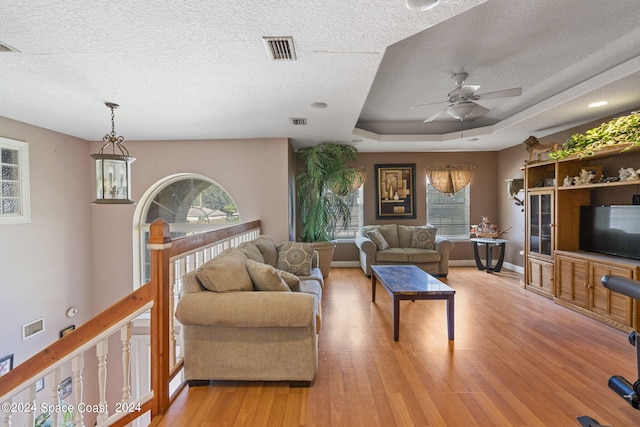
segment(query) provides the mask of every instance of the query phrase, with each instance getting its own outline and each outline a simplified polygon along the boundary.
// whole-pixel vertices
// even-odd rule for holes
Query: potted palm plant
[[[356,161],[358,152],[355,147],[348,145],[328,143],[322,143],[315,146],[302,148],[297,153],[297,158],[301,165],[296,179],[297,183],[297,208],[302,227],[300,241],[313,243],[320,256],[320,267],[324,277],[328,276],[335,245],[335,235],[339,231],[350,226],[351,218],[352,198],[347,197],[360,187],[363,181],[363,176],[360,169],[350,165]]]

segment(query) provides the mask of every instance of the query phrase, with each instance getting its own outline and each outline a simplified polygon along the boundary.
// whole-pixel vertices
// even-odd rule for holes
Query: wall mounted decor
[[[13,369],[13,354],[10,354],[0,358],[0,376],[1,376],[7,373],[11,370]]]
[[[377,202],[376,219],[416,219],[415,200],[415,164],[375,164],[375,172],[377,181],[376,190],[376,198]]]

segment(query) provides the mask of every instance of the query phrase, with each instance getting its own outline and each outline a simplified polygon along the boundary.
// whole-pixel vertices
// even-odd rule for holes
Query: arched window
[[[201,175],[189,174],[181,174],[168,177],[154,184],[143,196],[137,206],[134,219],[134,289],[150,280],[150,273],[149,269],[150,255],[147,245],[150,225],[154,220],[161,218],[169,222],[171,238],[175,238],[212,230],[240,222],[240,216],[235,203],[227,191],[214,181]]]

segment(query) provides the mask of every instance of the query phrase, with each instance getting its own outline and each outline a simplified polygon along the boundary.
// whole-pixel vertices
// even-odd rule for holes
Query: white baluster
[[[2,427],[11,427],[12,423],[11,422],[11,414],[10,409],[12,401],[4,401],[6,402],[2,402]],[[9,411],[5,411],[5,407],[10,410]]]
[[[122,346],[123,381],[123,389],[122,402],[126,403],[130,401],[131,397],[130,369],[131,363],[131,347],[130,343],[132,334],[131,329],[131,321],[124,326],[120,330]]]
[[[76,406],[74,416],[75,425],[79,427],[84,426],[83,417],[83,412],[79,410],[77,405],[83,402],[83,380],[82,375],[84,367],[84,355],[82,352],[81,354],[73,358],[71,363],[72,367],[73,379],[73,393],[75,397]]]
[[[27,394],[28,396],[27,402],[35,402],[36,396],[36,384],[34,383],[30,386],[29,386]],[[29,410],[28,414],[27,415],[27,425],[34,425],[34,423],[35,415],[33,410]]]
[[[52,372],[48,375],[48,379],[47,383],[50,384],[51,400],[51,404],[55,406],[60,405],[59,392],[58,387],[61,380],[61,372],[59,367]],[[53,411],[51,414],[52,426],[58,426],[58,411]]]
[[[106,400],[106,386],[107,364],[106,360],[108,352],[108,339],[105,339],[97,343],[96,348],[98,363],[98,371],[99,403],[100,407],[105,409],[104,412],[99,413],[97,417],[98,424],[104,423],[108,417],[107,403]]]

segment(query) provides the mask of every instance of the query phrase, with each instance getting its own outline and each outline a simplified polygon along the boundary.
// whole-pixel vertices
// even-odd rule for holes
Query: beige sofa
[[[224,252],[183,277],[181,296],[176,308],[176,317],[183,327],[184,372],[190,386],[208,383],[212,380],[289,381],[296,385],[308,386],[316,378],[318,363],[318,335],[321,325],[322,274],[317,266],[317,254],[307,245],[302,252],[299,244],[290,242],[276,246],[269,236],[262,237]],[[283,246],[296,246],[291,251],[283,250]],[[311,270],[305,271],[300,266],[308,266]],[[292,260],[293,264],[287,264],[287,256]],[[285,270],[293,270],[298,276]]]
[[[371,265],[412,264],[435,276],[446,277],[448,273],[449,253],[454,246],[452,241],[437,236],[437,228],[428,226],[407,226],[395,224],[385,224],[383,225],[371,225],[363,227],[362,236],[356,236],[355,242],[360,252],[360,266],[367,276],[371,276]]]

